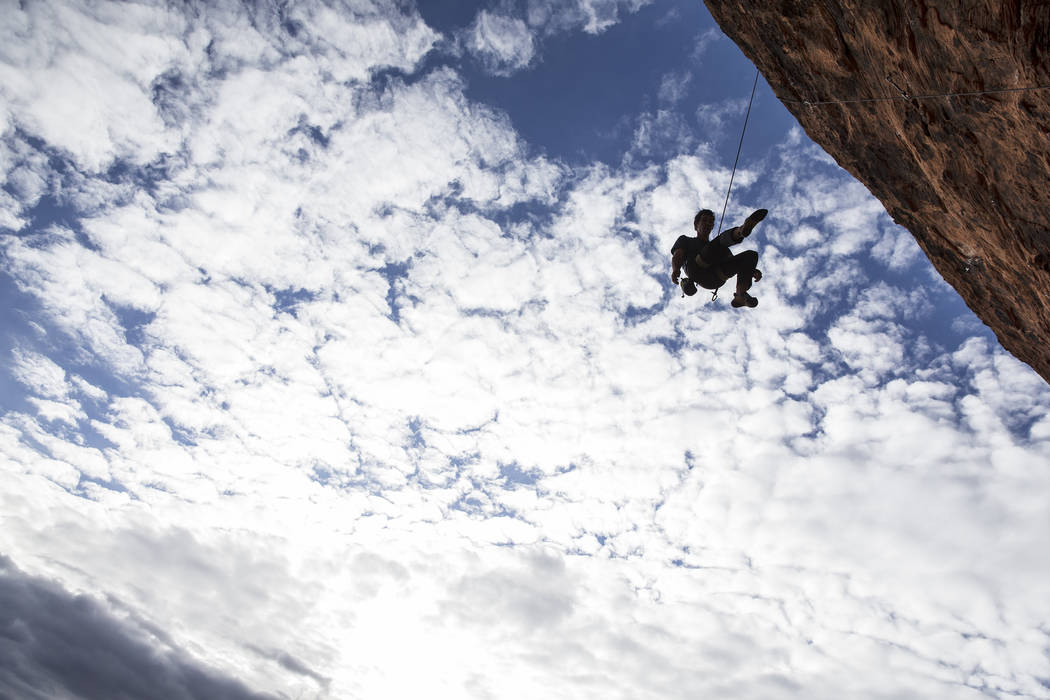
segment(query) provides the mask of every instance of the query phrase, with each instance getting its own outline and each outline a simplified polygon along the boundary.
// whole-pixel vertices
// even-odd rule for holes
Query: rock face
[[[880,199],[894,220],[909,230],[937,269],[1006,348],[1050,382],[1050,89],[1009,91],[990,94],[929,98],[925,96],[1050,85],[1050,3],[1036,0],[704,0],[715,19],[760,70],[782,102],[793,113],[809,136]],[[891,98],[845,104],[816,104],[824,101]]]

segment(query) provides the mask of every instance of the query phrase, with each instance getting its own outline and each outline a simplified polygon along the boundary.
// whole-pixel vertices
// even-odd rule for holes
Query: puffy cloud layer
[[[760,165],[737,172],[729,221],[763,205],[772,211],[747,244],[762,253],[755,311],[680,297],[668,281],[668,249],[699,207],[720,202],[730,174],[700,139],[671,160],[574,169],[533,153],[502,114],[465,98],[463,80],[448,68],[424,69],[421,59],[439,38],[401,5],[316,3],[275,14],[226,5],[201,10],[32,7],[4,16],[4,75],[37,68],[39,80],[4,84],[3,191],[15,204],[2,240],[4,267],[28,318],[11,330],[10,378],[26,398],[0,419],[2,549],[20,566],[5,578],[22,602],[41,590],[127,641],[133,668],[197,669],[208,682],[288,697],[887,697],[1049,696],[1045,588],[1050,572],[1039,541],[1049,526],[1050,393],[1033,373],[979,335],[950,328],[964,309],[867,193],[794,131]],[[85,87],[83,123],[48,112],[47,70]],[[570,26],[597,32],[621,7],[578,4]],[[483,32],[499,66],[521,68],[524,44],[502,44]],[[134,623],[116,621],[67,590],[116,600]],[[28,683],[73,683],[39,658]],[[533,2],[525,22],[554,23],[558,10]],[[39,605],[16,605],[22,624],[46,627]],[[125,44],[137,63],[90,47]],[[498,21],[484,32],[521,29]]]

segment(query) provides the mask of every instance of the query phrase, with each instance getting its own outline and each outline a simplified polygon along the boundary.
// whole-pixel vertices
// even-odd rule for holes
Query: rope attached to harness
[[[726,196],[716,235],[720,234],[723,221],[737,167],[747,125],[757,85],[759,72],[756,67],[756,73],[740,138],[729,185]]]
[[[756,89],[760,72],[756,66],[756,72],[740,137],[729,184],[718,226],[716,236],[722,232],[722,226],[738,164],[743,142]],[[718,275],[722,278],[722,282],[712,293],[711,301],[717,300],[718,291],[728,278],[722,272],[720,268],[716,268]]]

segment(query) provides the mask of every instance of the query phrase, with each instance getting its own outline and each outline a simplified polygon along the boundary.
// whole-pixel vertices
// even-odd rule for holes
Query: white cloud
[[[470,26],[457,33],[452,53],[465,50],[479,60],[486,71],[496,76],[509,76],[534,64],[540,57],[543,41],[553,35],[579,30],[589,34],[600,34],[621,21],[623,14],[632,14],[649,4],[650,0],[574,0],[570,2],[552,2],[548,0],[529,0],[523,12],[512,3],[500,2],[495,10],[480,9]]]
[[[56,421],[75,426],[79,419],[87,417],[76,402],[62,402],[33,398],[29,401],[37,410],[38,415],[46,422]]]
[[[881,204],[870,196],[860,183],[851,183],[845,187],[855,192],[834,192],[835,202],[841,202],[853,198],[860,200],[857,206],[848,208],[838,208],[830,215],[825,218],[826,229],[830,235],[829,246],[833,255],[852,254],[861,248],[865,243],[875,239],[878,232],[875,219],[886,214]]]
[[[136,348],[127,344],[120,326],[103,296],[107,292],[120,293],[126,286],[141,290],[147,288],[137,271],[113,264],[75,242],[70,231],[55,231],[53,246],[37,247],[20,238],[9,238],[0,242],[12,266],[19,271],[20,285],[39,294],[48,314],[54,318],[72,335],[81,338],[87,347],[115,369],[124,374],[135,374],[141,367],[142,355]]]
[[[85,168],[95,171],[103,169],[116,157],[128,157],[144,163],[177,146],[176,136],[167,130],[155,112],[148,93],[149,80],[167,66],[186,58],[177,40],[153,35],[157,29],[178,36],[183,18],[154,7],[138,6],[121,13],[108,6],[99,6],[97,16],[89,8],[52,4],[21,7],[16,11],[6,13],[0,31],[5,49],[0,66],[4,96],[23,128],[42,137],[56,147],[68,151]]]
[[[658,110],[656,114],[646,113],[640,115],[633,139],[632,147],[629,157],[639,156],[653,158],[666,157],[668,153],[675,154],[691,151],[696,140],[687,122],[679,115],[669,110]]]
[[[696,119],[701,128],[701,137],[705,142],[713,143],[727,138],[735,125],[743,122],[738,120],[745,114],[746,104],[741,100],[729,100],[724,104],[713,105],[709,104],[701,104],[696,111]]]
[[[473,24],[465,32],[464,40],[469,51],[480,59],[487,70],[497,75],[508,75],[529,65],[535,54],[534,40],[530,30],[523,20],[483,10],[477,15]]]
[[[67,382],[65,370],[49,358],[33,351],[20,350],[16,348],[13,352],[13,363],[11,367],[13,376],[36,395],[48,398],[58,399],[65,398],[69,392],[69,386]]]
[[[871,198],[795,132],[764,166],[738,171],[727,224],[764,205],[772,211],[745,246],[761,253],[757,310],[679,298],[668,282],[670,246],[701,206],[717,208],[731,173],[708,149],[653,156],[643,165],[569,167],[530,154],[504,115],[467,99],[461,79],[449,69],[362,83],[374,66],[415,67],[434,37],[412,12],[338,12],[322,5],[297,6],[288,16],[244,15],[232,5],[178,20],[190,39],[143,44],[174,49],[183,75],[169,106],[183,118],[162,128],[187,147],[144,187],[95,179],[83,154],[115,152],[112,141],[71,147],[83,171],[64,180],[62,195],[82,211],[81,230],[3,239],[7,274],[36,299],[49,337],[14,353],[13,373],[36,399],[0,419],[2,549],[28,574],[58,579],[68,592],[94,591],[250,688],[298,697],[401,697],[420,694],[491,697],[966,697],[986,688],[1044,697],[1047,558],[1037,555],[1050,520],[1044,464],[1050,461],[1049,393],[1032,372],[980,338],[942,349],[925,338],[927,282],[898,290],[882,273],[911,254]],[[628,5],[576,6],[572,17],[533,3],[532,12],[596,32]],[[170,62],[145,56],[124,82],[147,85]],[[34,91],[14,84],[13,118],[30,128]],[[5,176],[39,155],[11,134]],[[124,140],[135,164],[154,158],[157,143],[133,134]],[[59,39],[12,34],[26,62]],[[111,60],[79,44],[75,54],[101,72]],[[143,14],[117,26],[153,26]],[[382,27],[414,30],[404,41]]]
[[[120,12],[106,4],[91,8],[61,4],[29,6],[7,14],[1,29],[6,48],[0,68],[4,93],[23,127],[69,153],[81,167],[93,172],[105,169],[118,157],[142,164],[178,150],[185,124],[166,124],[153,103],[160,78],[173,73],[184,90],[183,75],[196,74],[205,88],[214,80],[206,71],[238,71],[254,67],[268,70],[280,64],[283,41],[316,54],[314,69],[326,71],[335,81],[364,80],[372,69],[389,66],[410,70],[431,47],[437,37],[413,15],[383,15],[379,9],[346,15],[320,4],[294,8],[284,25],[255,22],[230,2],[208,7],[197,27],[175,11],[141,5]],[[308,34],[315,44],[300,47],[284,32],[299,22],[319,29]],[[250,121],[255,109],[242,109],[235,118]],[[209,66],[210,56],[219,56],[215,66]]]
[[[385,67],[393,67],[410,72],[433,47],[439,36],[424,23],[415,11],[395,11],[392,2],[354,2],[338,8],[325,3],[310,3],[298,4],[288,9],[287,23],[296,26],[294,43],[284,34],[280,41],[291,43],[294,51],[297,42],[302,41],[316,58],[316,68],[329,72],[336,82],[366,79],[371,71]],[[242,33],[230,34],[231,41],[240,42]],[[273,34],[278,34],[275,26]]]
[[[688,93],[689,87],[693,77],[691,71],[676,71],[664,75],[661,79],[658,96],[661,101],[669,103],[673,105],[681,101]]]
[[[902,227],[896,226],[888,226],[883,229],[881,238],[872,248],[872,255],[889,268],[895,270],[904,270],[923,258],[923,253],[911,233]]]
[[[707,29],[700,34],[694,42],[694,49],[692,53],[692,60],[695,62],[701,62],[707,51],[713,43],[726,39],[725,34],[716,26]]]
[[[568,2],[556,2],[552,0],[529,0],[527,8],[527,19],[530,26],[541,27],[548,34],[565,31],[579,27],[589,34],[599,34],[620,21],[620,12],[633,13],[649,4],[649,0],[572,0]]]
[[[0,191],[0,227],[15,230],[21,229],[27,222],[23,219],[19,217],[17,213],[22,207],[18,201],[12,196],[5,192]]]

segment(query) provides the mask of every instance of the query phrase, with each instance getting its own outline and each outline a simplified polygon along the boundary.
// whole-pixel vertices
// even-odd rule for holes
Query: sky
[[[0,30],[0,696],[24,698],[662,698],[1050,698],[1050,387],[998,344],[873,196],[810,141],[760,78],[724,225],[765,206],[770,213],[741,247],[760,253],[757,309],[732,309],[729,292],[684,298],[669,280],[669,248],[702,206],[721,212],[755,70],[697,1],[568,0],[129,3],[7,2]]]

